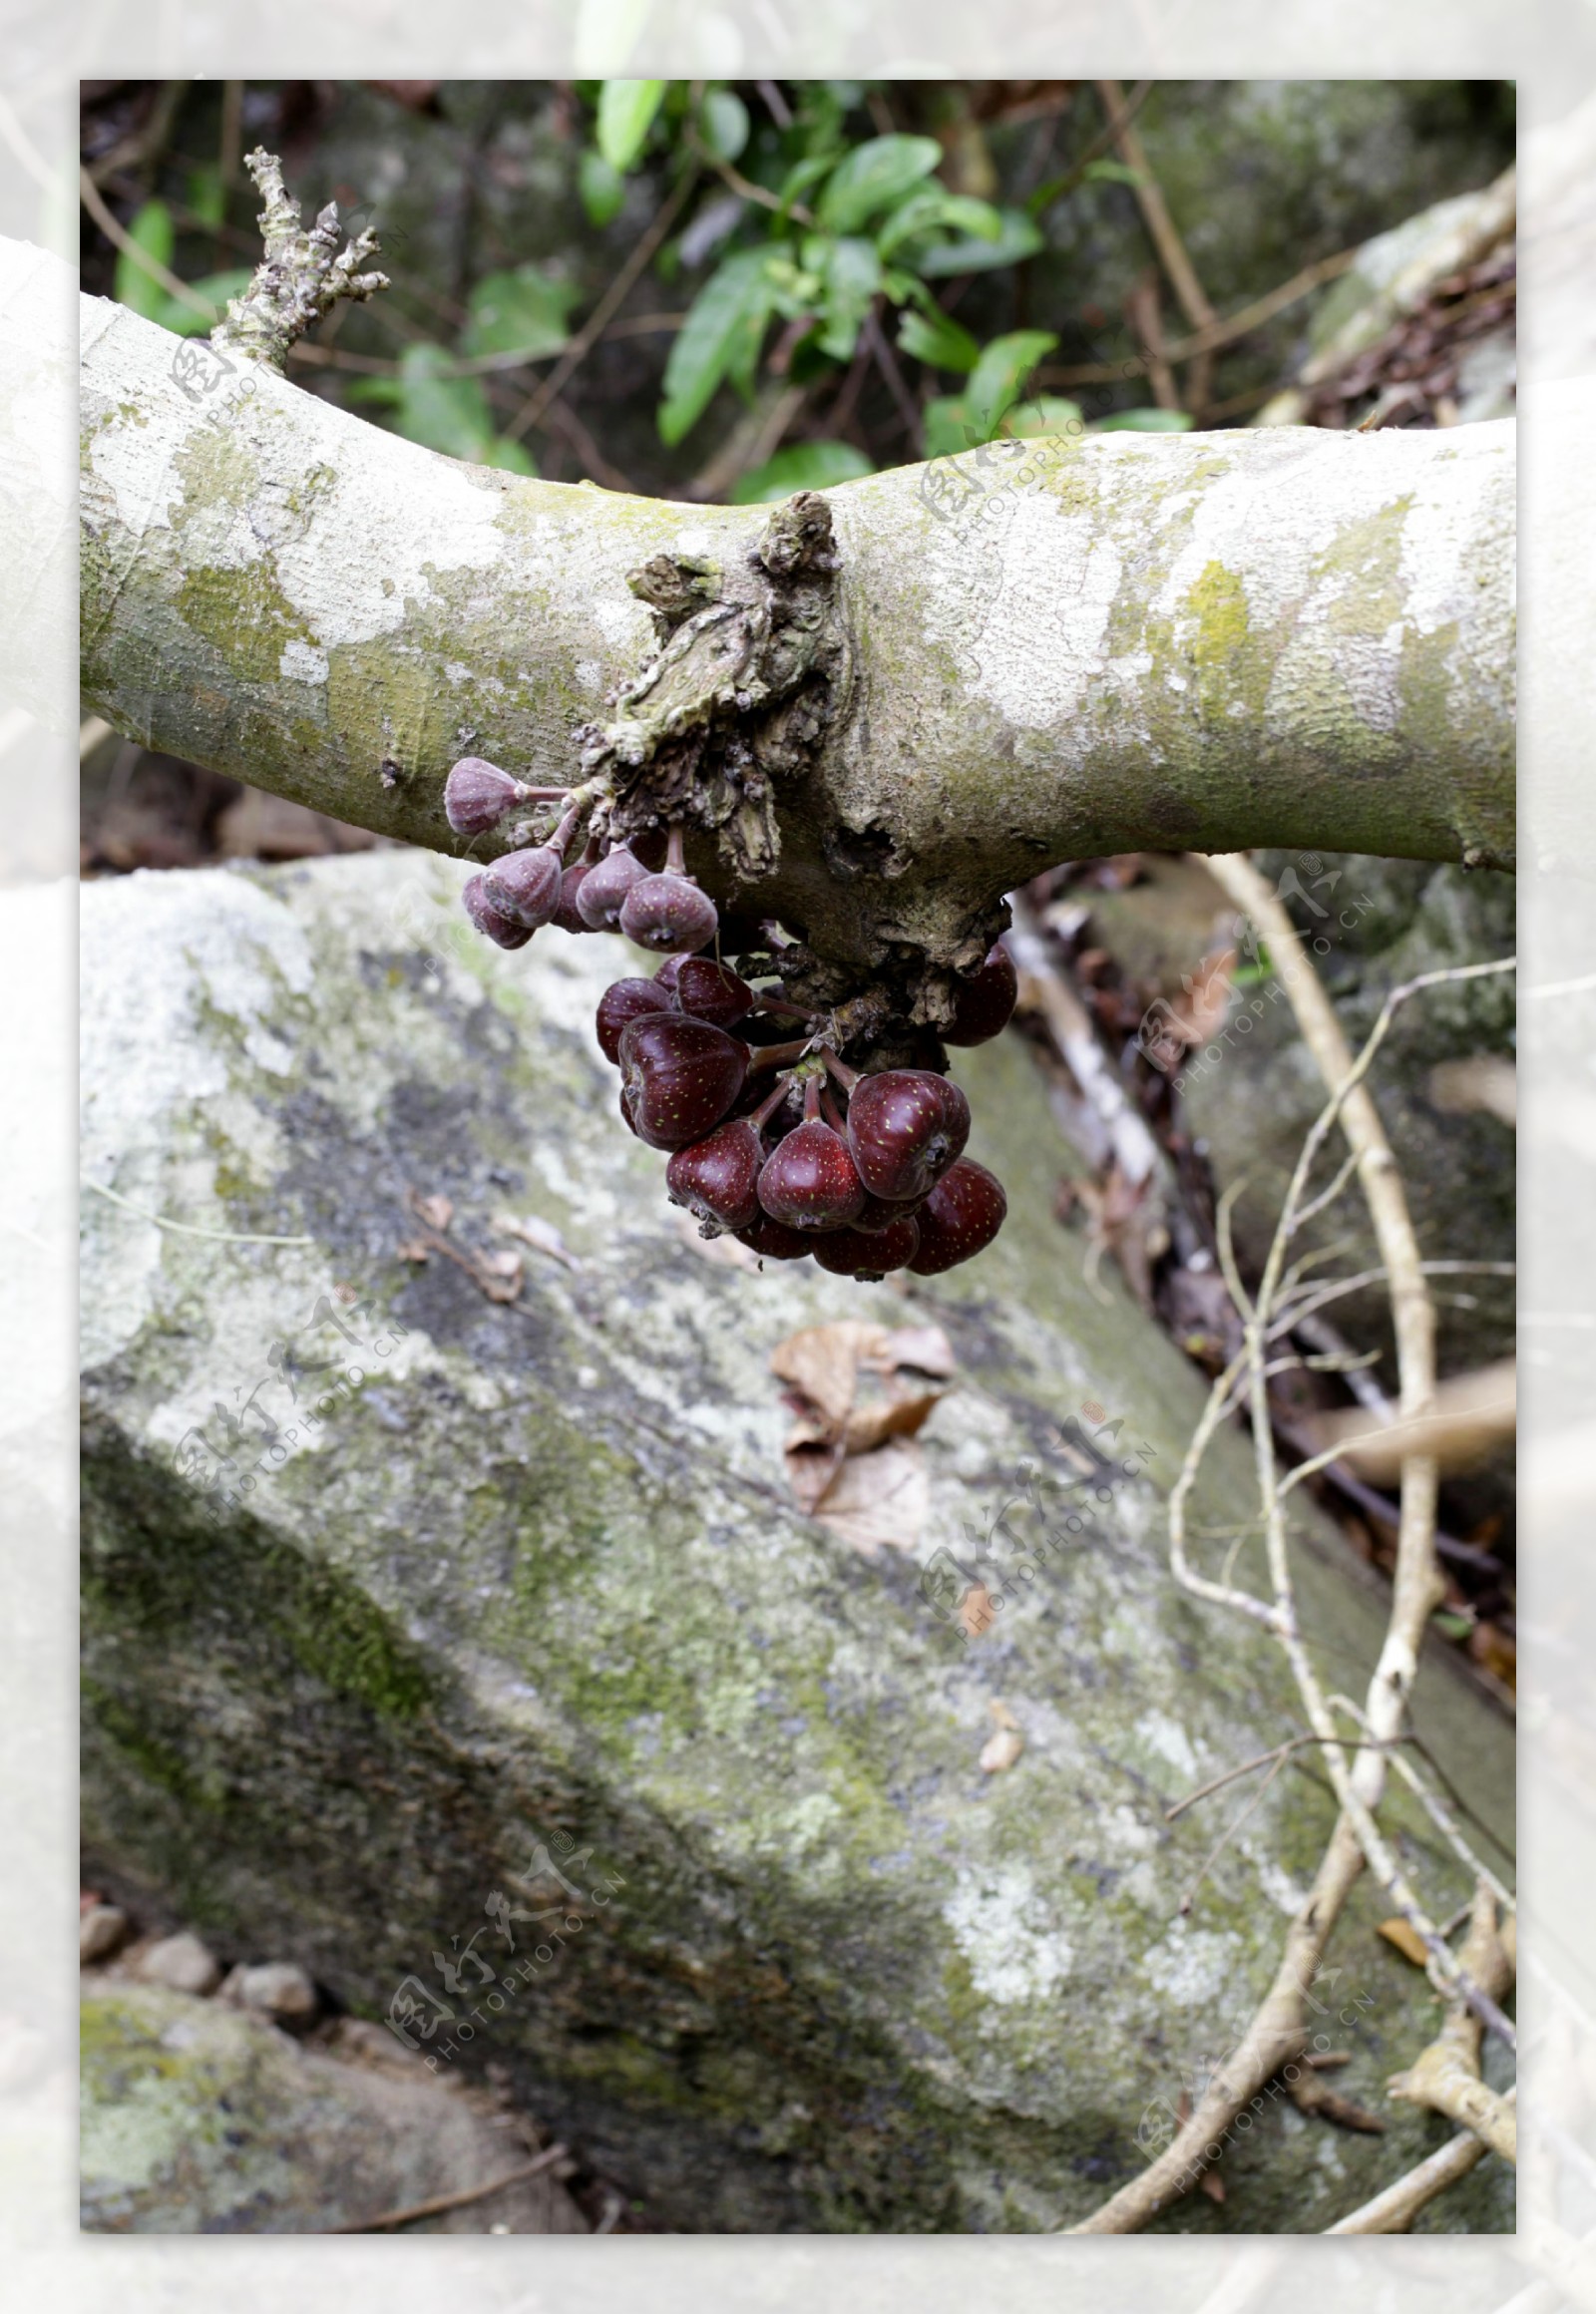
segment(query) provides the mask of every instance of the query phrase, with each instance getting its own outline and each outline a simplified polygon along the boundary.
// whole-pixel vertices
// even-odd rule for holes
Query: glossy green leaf
[[[570,311],[578,295],[573,285],[552,277],[535,265],[530,264],[484,275],[471,294],[469,322],[463,338],[463,351],[473,357],[518,351],[532,357],[558,351],[568,340]]]
[[[922,275],[940,278],[975,271],[994,269],[1016,262],[1037,252],[1045,245],[1044,237],[1036,223],[1020,209],[1004,209],[999,212],[1000,229],[996,239],[972,233],[949,243],[934,246],[914,259]]]
[[[528,477],[536,477],[538,473],[536,461],[523,444],[495,436],[480,462],[491,467],[516,473]]]
[[[225,192],[219,167],[213,163],[200,164],[190,171],[187,183],[186,197],[188,207],[198,221],[213,227],[221,225],[225,218]]]
[[[872,139],[849,152],[831,175],[820,197],[817,214],[822,225],[839,235],[852,233],[904,197],[936,168],[942,157],[940,146],[935,139],[904,136],[888,136]]]
[[[999,337],[984,348],[970,377],[964,398],[968,406],[972,423],[984,440],[990,438],[1010,406],[1018,399],[1035,364],[1057,347],[1057,335],[1045,331],[1023,330]]]
[[[639,160],[666,90],[667,82],[606,80],[601,86],[598,108],[597,141],[599,154],[613,170],[624,176]]]
[[[859,333],[881,281],[880,261],[873,243],[861,237],[845,237],[831,244],[822,273],[824,324],[819,342],[823,351],[837,361],[848,361],[856,349]]]
[[[871,474],[876,470],[867,456],[851,444],[834,441],[820,441],[791,445],[777,452],[766,464],[741,479],[731,494],[732,503],[740,505],[780,501],[801,490],[822,490]]]
[[[980,357],[981,348],[975,337],[950,316],[938,310],[933,313],[911,310],[901,317],[897,334],[897,343],[901,350],[933,367],[964,374],[974,369]]]
[[[702,112],[702,124],[704,140],[710,152],[722,162],[730,163],[736,160],[746,145],[750,128],[747,110],[740,98],[730,90],[718,90],[705,97]]]
[[[681,441],[702,414],[731,365],[743,350],[751,324],[761,330],[771,308],[772,292],[766,273],[766,251],[754,249],[735,252],[723,261],[700,292],[672,344],[663,379],[663,399],[658,418],[660,438],[670,446]]]
[[[1062,397],[1041,395],[1012,406],[1004,416],[999,429],[1003,436],[1011,438],[1027,438],[1048,436],[1079,437],[1085,430],[1081,410],[1075,402]]]
[[[1182,432],[1192,428],[1194,420],[1191,414],[1184,411],[1147,407],[1114,412],[1089,424],[1087,431],[1094,433],[1121,431],[1164,432]]]
[[[623,205],[625,194],[624,179],[598,151],[590,149],[583,153],[579,167],[579,190],[584,209],[591,224],[600,228],[610,222]]]
[[[379,397],[392,402],[395,430],[408,439],[448,455],[480,463],[494,437],[494,424],[485,391],[479,379],[450,376],[451,356],[436,344],[415,344],[404,349],[398,379],[371,381],[374,386],[393,389]]]
[[[206,333],[223,317],[229,297],[242,296],[253,276],[250,268],[239,268],[200,278],[189,285],[197,295],[206,300],[212,310],[208,316],[174,297],[162,295],[157,309],[149,316],[174,333],[186,337]]]
[[[1081,173],[1084,182],[1113,182],[1136,186],[1144,182],[1142,173],[1123,163],[1104,159],[1088,163]]]
[[[147,318],[156,318],[161,308],[170,301],[170,293],[129,251],[119,251],[114,276],[114,298]],[[155,198],[142,205],[127,227],[130,239],[160,264],[171,270],[175,247],[175,228],[171,210],[165,202]]]

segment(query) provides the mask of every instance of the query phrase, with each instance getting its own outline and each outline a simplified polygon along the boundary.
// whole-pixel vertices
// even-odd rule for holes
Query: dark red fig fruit
[[[884,1230],[919,1212],[932,1192],[928,1189],[915,1198],[898,1201],[882,1200],[867,1192],[863,1209],[851,1227],[866,1234]]]
[[[560,901],[563,870],[562,854],[550,845],[511,852],[492,864],[484,873],[485,892],[489,905],[507,919],[535,931],[553,920]]]
[[[759,1178],[759,1203],[770,1217],[794,1229],[817,1232],[840,1229],[857,1220],[866,1196],[845,1139],[822,1119],[819,1112],[820,1086],[813,1078],[805,1087],[805,1121],[786,1134],[765,1164]]]
[[[613,931],[617,929],[622,905],[630,888],[647,874],[628,848],[620,847],[611,851],[588,873],[577,895],[578,912],[589,929],[595,931]]]
[[[902,1216],[881,1232],[867,1233],[854,1226],[818,1236],[813,1250],[820,1267],[836,1275],[851,1276],[862,1281],[879,1279],[891,1272],[909,1267],[919,1248],[919,1227],[914,1217]]]
[[[954,1022],[940,1032],[947,1045],[966,1047],[982,1044],[998,1034],[1011,1017],[1017,997],[1017,977],[1013,964],[1000,941],[993,946],[977,972],[956,985]]]
[[[752,987],[729,967],[705,957],[689,956],[678,960],[675,980],[676,1003],[682,1012],[726,1029],[735,1028],[746,1016],[756,1000]]]
[[[462,902],[476,930],[503,948],[512,951],[524,947],[533,937],[533,928],[513,922],[495,910],[488,902],[484,875],[471,877],[462,890]]]
[[[552,923],[559,929],[572,934],[586,935],[591,929],[580,915],[577,904],[579,894],[591,870],[593,863],[581,862],[563,870],[559,897]]]
[[[629,1116],[639,1138],[653,1147],[674,1150],[699,1142],[727,1115],[743,1085],[748,1061],[747,1048],[709,1024],[670,1013],[651,1012],[630,1021],[621,1031],[616,1050],[630,1103]]]
[[[756,1185],[765,1154],[758,1126],[749,1117],[725,1121],[702,1141],[674,1152],[666,1169],[668,1198],[694,1215],[710,1233],[747,1228],[761,1215]]]
[[[685,960],[681,955],[668,957],[653,974],[653,981],[674,999],[680,965]]]
[[[761,1212],[753,1223],[732,1233],[736,1239],[762,1257],[782,1261],[801,1259],[814,1251],[819,1239],[792,1229]]]
[[[618,916],[618,929],[637,945],[658,952],[678,951],[693,954],[713,940],[719,920],[713,901],[686,877],[667,872],[638,879],[626,894]]]
[[[997,1236],[1006,1215],[1006,1199],[1000,1184],[987,1168],[972,1160],[961,1158],[937,1185],[918,1217],[920,1247],[909,1267],[916,1276],[932,1276],[945,1272],[981,1253]]]
[[[960,1156],[970,1133],[969,1103],[956,1085],[928,1070],[892,1070],[858,1078],[852,1084],[847,1125],[848,1142],[862,1182],[874,1196],[894,1203],[922,1197]]]
[[[456,834],[469,837],[487,833],[498,825],[524,793],[521,785],[513,777],[485,759],[470,757],[458,761],[450,770],[444,786],[444,808],[450,827]]]
[[[651,979],[627,977],[612,983],[599,999],[596,1014],[596,1030],[600,1048],[611,1064],[619,1065],[618,1045],[621,1033],[631,1020],[648,1014],[667,1013],[672,1009],[669,1000]]]

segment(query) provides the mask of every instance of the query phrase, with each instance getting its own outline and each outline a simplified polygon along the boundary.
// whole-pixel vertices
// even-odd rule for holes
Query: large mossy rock
[[[1010,1221],[989,1255],[907,1298],[791,1266],[752,1276],[703,1261],[672,1225],[657,1158],[623,1132],[590,1019],[622,946],[547,934],[514,959],[453,937],[456,866],[390,852],[287,870],[138,877],[85,890],[85,1174],[125,1202],[85,1194],[86,1609],[85,1824],[100,1883],[183,1916],[215,1942],[294,1957],[359,2013],[381,2018],[408,1977],[439,1993],[470,1940],[495,1973],[422,2048],[440,2065],[500,2059],[528,2104],[669,2225],[686,2230],[1035,2230],[1070,2222],[1139,2166],[1138,2124],[1221,2051],[1264,1984],[1331,1817],[1317,1773],[1279,1777],[1182,1917],[1179,1899],[1224,1819],[1213,1801],[1166,1825],[1165,1802],[1294,1731],[1298,1708],[1274,1647],[1171,1587],[1160,1510],[1201,1403],[1198,1377],[1110,1281],[1091,1291],[1050,1213],[1059,1157],[1043,1091],[1015,1040],[960,1057],[981,1155],[1008,1182]],[[912,1549],[865,1557],[792,1503],[770,1350],[799,1327],[852,1318],[945,1327],[961,1370],[923,1435],[928,1508]],[[970,1644],[921,1595],[921,1566],[987,1530],[1026,1457],[1058,1466],[1058,1424],[1099,1399],[1155,1459]],[[1309,2125],[1278,2103],[1226,2157],[1226,2202],[1191,2196],[1166,2230],[1316,2230],[1445,2134],[1405,2108],[1379,2140]],[[1343,2083],[1369,2105],[1434,2023],[1423,1980],[1373,1934],[1379,1895],[1362,1890],[1336,1939],[1325,2024],[1354,2058]],[[1378,1648],[1382,1600],[1324,1527],[1305,1526],[1296,1550],[1304,1613],[1328,1679],[1357,1690]],[[1420,1676],[1416,1722],[1479,1811],[1508,1833],[1510,1734],[1439,1657]],[[506,1252],[496,1214],[557,1227],[579,1268],[527,1247],[525,1292],[504,1305],[448,1258],[404,1259],[419,1230],[406,1195],[453,1200],[452,1244]],[[297,1432],[218,1515],[182,1465],[251,1402]],[[1214,1552],[1249,1515],[1246,1448],[1222,1438],[1199,1514]],[[1489,2161],[1423,2221],[1448,2230],[1510,2227],[1510,2179]],[[1443,1915],[1468,1891],[1420,1818],[1394,1806],[1408,1864]],[[1016,1765],[981,1772],[997,1699],[1025,1736]],[[339,1396],[271,1351],[318,1315],[298,1353],[353,1375]],[[484,1911],[497,1893],[560,1923],[505,1921],[516,1955]],[[581,1900],[531,1865],[539,1841]]]

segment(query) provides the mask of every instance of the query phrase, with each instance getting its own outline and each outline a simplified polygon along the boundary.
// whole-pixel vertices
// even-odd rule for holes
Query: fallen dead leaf
[[[581,1271],[582,1261],[568,1249],[558,1228],[536,1216],[519,1216],[503,1211],[493,1217],[491,1226],[498,1233],[515,1237],[574,1271]]]
[[[430,1259],[431,1249],[421,1240],[411,1240],[400,1244],[398,1251],[399,1258],[405,1261],[418,1264],[424,1264]]]
[[[929,1508],[929,1484],[920,1447],[913,1441],[892,1441],[871,1453],[843,1459],[812,1514],[844,1541],[870,1558],[885,1546],[911,1553],[916,1550]]]
[[[978,1637],[992,1626],[994,1619],[993,1597],[985,1584],[978,1581],[970,1589],[960,1606],[958,1620],[968,1637]]]
[[[906,1396],[892,1396],[867,1406],[854,1408],[848,1416],[842,1440],[845,1453],[855,1455],[870,1452],[892,1438],[914,1435],[920,1429],[945,1393],[932,1391]]]
[[[888,1372],[908,1368],[942,1379],[952,1379],[957,1369],[956,1353],[946,1332],[939,1326],[930,1325],[888,1330],[878,1350],[873,1349],[861,1357],[861,1364],[875,1371]]]
[[[999,1727],[988,1739],[981,1752],[979,1764],[984,1773],[991,1774],[1007,1770],[1019,1759],[1024,1747],[1024,1737],[1015,1728]]]
[[[1417,1932],[1404,1917],[1395,1916],[1379,1924],[1378,1933],[1414,1966],[1425,1967],[1428,1957],[1426,1947]]]
[[[989,1714],[998,1729],[1018,1732],[1019,1724],[1014,1718],[1008,1706],[1000,1699],[991,1699],[988,1706]]]
[[[879,1350],[887,1332],[878,1325],[855,1322],[841,1322],[801,1330],[785,1340],[771,1352],[769,1364],[776,1377],[792,1385],[814,1404],[834,1431],[840,1432],[854,1403],[860,1359],[867,1350]]]
[[[512,1252],[503,1251],[477,1257],[476,1266],[485,1293],[491,1301],[512,1303],[521,1293],[524,1282],[524,1266],[520,1256]]]
[[[448,1231],[455,1210],[452,1201],[441,1193],[429,1196],[415,1198],[412,1202],[414,1212],[425,1225],[441,1234]]]

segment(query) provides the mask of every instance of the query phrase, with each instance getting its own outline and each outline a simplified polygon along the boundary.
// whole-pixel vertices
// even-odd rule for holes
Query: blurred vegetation
[[[175,275],[219,310],[260,251],[243,155],[259,143],[278,153],[307,216],[332,197],[351,226],[374,224],[394,287],[365,307],[341,307],[293,361],[297,382],[439,451],[513,470],[672,497],[757,500],[980,444],[997,434],[1243,423],[1282,379],[1305,338],[1305,298],[1212,353],[1180,354],[1194,316],[1147,213],[1160,194],[1200,296],[1221,318],[1438,198],[1485,184],[1513,155],[1513,92],[1502,83],[101,83],[84,84],[84,160],[130,250],[85,213],[84,283],[183,333],[208,326],[159,275]]]

